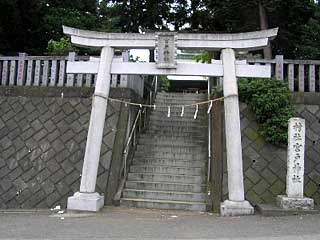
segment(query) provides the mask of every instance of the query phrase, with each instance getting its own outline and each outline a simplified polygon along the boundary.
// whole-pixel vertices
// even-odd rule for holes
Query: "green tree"
[[[303,28],[314,14],[315,10],[315,2],[308,0],[236,0],[232,1],[206,0],[195,0],[196,6],[191,6],[193,15],[189,18],[191,29],[203,32],[236,32],[255,31],[264,28],[280,27],[278,36],[272,43],[273,54],[282,54],[287,58],[294,58],[299,57],[298,47],[303,40],[301,37],[308,29]]]
[[[101,1],[99,4],[98,8],[97,19],[97,30],[108,32],[120,32],[121,30],[121,25],[120,21],[121,17],[121,7],[119,4],[113,3],[109,3],[106,1]]]
[[[158,1],[154,0],[143,0],[139,1],[135,0],[114,0],[112,1],[107,1],[118,5],[120,10],[120,18],[121,30],[124,32],[139,32],[139,28],[144,31],[161,30],[167,28],[167,24],[170,14],[171,7],[175,0],[162,0]]]
[[[62,30],[62,25],[66,25],[79,28],[86,29],[94,29],[96,26],[96,20],[97,8],[95,0],[79,0],[73,1],[51,0],[46,0],[44,4],[46,5],[44,10],[45,14],[43,18],[43,28],[45,29],[46,39],[51,39],[58,40],[64,36]]]
[[[297,46],[297,54],[296,52],[297,57],[301,58],[302,59],[320,59],[320,45],[319,47],[320,39],[320,7],[319,2],[316,6],[316,10],[314,16],[309,20],[307,24],[302,26],[302,30],[301,39],[298,45]]]
[[[266,7],[268,16],[269,26],[272,27],[279,27],[279,33],[276,39],[273,44],[273,54],[283,54],[287,58],[299,58],[299,54],[298,47],[301,43],[304,30],[303,26],[308,23],[309,19],[314,15],[315,11],[315,5],[313,1],[307,0],[287,0],[283,1],[277,0],[272,0]]]
[[[42,12],[43,4],[41,0],[32,0],[28,1],[18,0],[2,0],[0,3],[0,54],[14,54],[18,52],[26,51],[32,53],[36,53],[46,48],[46,41],[43,36],[42,27]]]
[[[204,32],[234,32],[253,31],[270,27],[280,27],[279,34],[272,45],[274,54],[284,54],[286,58],[318,57],[319,46],[317,46],[319,18],[319,8],[315,2],[308,0],[208,0],[161,0],[157,1],[153,0],[76,0],[72,1],[54,0],[1,0],[0,5],[0,54],[13,54],[19,51],[25,51],[31,54],[41,54],[46,51],[47,44],[50,39],[58,42],[63,36],[61,25],[67,25],[80,28],[115,32],[119,31],[126,32],[153,31],[167,30],[171,24],[177,30]]]
[[[53,55],[67,55],[69,51],[70,52],[75,50],[74,49],[73,46],[72,46],[69,38],[61,38],[60,41],[56,41],[52,39],[50,41],[49,39],[47,50],[48,50],[48,54]]]

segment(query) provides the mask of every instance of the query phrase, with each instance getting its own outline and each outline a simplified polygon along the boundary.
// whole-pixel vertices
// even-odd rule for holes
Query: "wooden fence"
[[[21,86],[66,87],[94,87],[96,79],[96,74],[66,74],[66,67],[67,61],[89,61],[89,56],[78,56],[72,52],[67,56],[29,56],[24,53],[20,53],[19,56],[0,57],[0,85],[5,86]],[[132,89],[141,96],[143,95],[144,80],[143,76],[113,75],[111,79],[111,87],[117,87],[130,88]],[[121,56],[116,56],[119,60],[128,61],[129,57],[128,52],[124,52]]]
[[[320,92],[320,60],[288,60],[284,59],[282,55],[277,55],[275,59],[269,60],[253,59],[247,61],[251,64],[270,64],[272,68],[272,76],[278,80],[287,82],[289,87],[290,91],[295,92]]]
[[[40,86],[63,87],[94,87],[97,74],[66,74],[66,65],[67,61],[89,61],[90,56],[78,56],[74,53],[71,53],[67,56],[29,56],[25,53],[21,53],[17,57],[0,57],[0,85],[9,86]],[[272,76],[277,79],[288,83],[289,89],[293,92],[320,92],[320,61],[312,60],[285,60],[280,54],[274,59],[270,60],[260,59],[251,59],[247,60],[249,64],[270,64],[272,68]],[[126,75],[113,75],[111,79],[111,86],[116,87],[131,88],[141,96],[143,95],[144,80],[142,76]],[[129,61],[129,52],[124,52],[122,56],[118,56],[119,60]]]

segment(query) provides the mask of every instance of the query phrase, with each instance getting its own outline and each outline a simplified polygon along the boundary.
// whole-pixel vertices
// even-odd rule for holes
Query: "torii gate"
[[[244,197],[243,171],[241,137],[239,106],[237,82],[237,77],[248,77],[271,78],[271,65],[249,65],[241,61],[235,61],[235,50],[255,50],[260,49],[267,45],[269,40],[273,39],[277,34],[278,28],[255,32],[232,34],[195,34],[168,32],[139,34],[129,33],[106,33],[82,30],[63,26],[63,32],[71,37],[71,42],[77,45],[91,47],[101,48],[100,61],[78,62],[68,62],[67,73],[97,73],[97,79],[93,99],[92,108],[81,180],[80,191],[68,198],[68,209],[91,211],[98,211],[104,204],[104,197],[95,192],[96,181],[106,112],[110,85],[111,74],[169,75],[208,76],[223,77],[223,85],[225,116],[227,163],[229,199],[221,203],[221,215],[225,216],[250,214],[254,214],[254,209]],[[147,63],[113,62],[114,48],[121,49],[139,48],[146,49],[158,49],[158,63]],[[176,49],[222,50],[220,61],[214,61],[210,64],[176,63]]]

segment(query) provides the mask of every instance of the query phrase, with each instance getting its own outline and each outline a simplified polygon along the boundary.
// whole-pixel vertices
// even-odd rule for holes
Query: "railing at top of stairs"
[[[133,154],[133,152],[136,148],[137,143],[137,139],[140,133],[146,128],[150,113],[151,109],[147,107],[140,107],[136,115],[135,119],[130,129],[130,132],[125,144],[123,152],[123,157],[121,171],[120,169],[121,175],[121,180],[116,193],[113,199],[113,204],[119,205],[121,196],[123,190],[130,164],[133,157],[128,157]],[[158,78],[159,77],[155,76],[152,81],[149,93],[145,103],[149,105],[153,105],[157,94],[158,86]]]

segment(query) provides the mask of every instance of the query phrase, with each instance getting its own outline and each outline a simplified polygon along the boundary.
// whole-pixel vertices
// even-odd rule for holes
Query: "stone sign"
[[[298,197],[303,198],[303,186],[304,178],[303,180],[304,172],[304,159],[305,137],[305,120],[300,118],[291,118],[289,122],[288,146],[287,171],[287,188],[286,192],[288,197]]]
[[[304,162],[305,140],[305,120],[300,118],[292,118],[289,120],[288,133],[288,144],[287,167],[287,171],[286,196],[280,195],[277,199],[277,203],[281,208],[288,209],[312,209],[314,204],[312,199],[303,197],[304,177]]]
[[[168,32],[164,33],[158,33],[157,36],[156,46],[157,52],[157,68],[175,68],[177,67],[177,63],[176,59],[177,51],[176,41],[175,34],[173,33]]]

